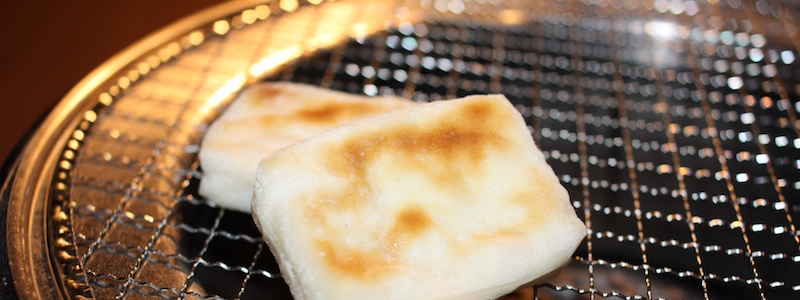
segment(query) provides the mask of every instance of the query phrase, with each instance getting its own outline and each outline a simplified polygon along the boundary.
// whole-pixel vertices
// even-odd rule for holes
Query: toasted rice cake
[[[503,95],[489,95],[434,102],[356,121],[279,150],[259,163],[252,203],[253,217],[277,261],[295,299],[486,299],[499,297],[556,271],[567,262],[586,234],[586,229],[569,202],[569,196],[535,145],[521,116]]]
[[[222,207],[250,213],[250,200],[252,196],[256,169],[260,160],[279,149],[334,127],[359,119],[415,104],[414,102],[396,98],[359,96],[302,84],[281,82],[277,83],[261,83],[244,90],[208,129],[202,142],[199,155],[203,174],[199,189],[201,195]]]

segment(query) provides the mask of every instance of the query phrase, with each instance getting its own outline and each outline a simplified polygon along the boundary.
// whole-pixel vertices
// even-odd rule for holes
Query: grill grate
[[[800,234],[795,225],[800,216],[800,123],[797,118],[800,69],[794,59],[800,50],[797,6],[761,1],[542,1],[450,1],[410,3],[349,1],[287,7],[276,1],[220,20],[150,55],[114,83],[74,131],[55,179],[55,203],[70,215],[66,231],[75,247],[59,258],[70,268],[66,280],[78,297],[113,298],[291,298],[274,260],[248,215],[217,208],[195,194],[202,175],[195,157],[205,128],[224,109],[227,100],[251,78],[302,82],[358,94],[403,96],[419,101],[434,101],[481,93],[504,93],[523,114],[538,145],[571,195],[575,209],[588,226],[588,236],[564,271],[547,283],[508,297],[513,298],[725,299],[730,298],[786,299],[800,296]],[[354,37],[343,44],[334,44],[350,34]]]

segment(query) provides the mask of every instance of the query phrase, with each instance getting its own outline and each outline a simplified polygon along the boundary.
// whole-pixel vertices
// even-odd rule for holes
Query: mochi
[[[390,97],[373,97],[359,96],[303,84],[283,82],[261,83],[244,90],[208,129],[201,144],[199,155],[203,175],[198,192],[208,200],[224,208],[249,213],[257,166],[260,160],[279,149],[337,126],[359,119],[412,105],[416,102]]]
[[[296,299],[492,299],[542,280],[566,264],[588,231],[572,207],[567,193],[535,144],[520,113],[502,95],[479,95],[409,107],[352,122],[281,149],[260,161],[252,201],[252,217],[279,264],[282,275]]]

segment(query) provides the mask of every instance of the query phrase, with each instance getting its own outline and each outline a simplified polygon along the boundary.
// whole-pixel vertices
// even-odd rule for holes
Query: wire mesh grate
[[[800,68],[796,68],[798,11],[791,4],[756,1],[532,1],[432,1],[373,4],[358,1],[303,5],[294,12],[282,12],[278,2],[269,4],[274,16],[245,24],[241,15],[232,16],[230,32],[215,36],[154,66],[150,72],[113,95],[113,104],[98,112],[91,126],[80,128],[80,145],[71,150],[67,202],[78,267],[73,275],[91,290],[80,297],[115,298],[291,298],[275,262],[248,215],[217,208],[196,194],[202,174],[195,157],[205,128],[227,105],[219,93],[264,60],[300,47],[306,55],[292,58],[262,80],[289,80],[368,96],[397,95],[423,102],[454,98],[477,93],[502,93],[512,101],[529,124],[532,136],[569,192],[575,208],[588,227],[587,237],[561,274],[542,285],[510,295],[509,299],[524,298],[593,299],[597,298],[658,299],[794,298],[800,295],[800,232],[795,228],[800,215],[800,124],[797,119]],[[326,41],[326,33],[365,30],[349,24],[370,24],[380,21],[380,31],[356,33],[342,44]],[[366,4],[376,14],[360,14]],[[393,17],[384,29],[384,16]]]

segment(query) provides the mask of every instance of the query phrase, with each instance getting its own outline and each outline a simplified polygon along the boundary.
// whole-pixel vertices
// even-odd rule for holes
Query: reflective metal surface
[[[503,93],[527,119],[533,137],[571,195],[575,209],[587,224],[588,236],[564,271],[547,283],[512,295],[516,298],[783,299],[800,296],[800,240],[796,225],[800,215],[800,123],[797,119],[800,69],[795,61],[800,45],[797,7],[791,3],[729,0],[686,1],[576,0],[552,1],[293,1],[230,3],[178,22],[104,64],[67,95],[30,142],[14,180],[9,211],[9,249],[15,282],[23,282],[22,296],[52,298],[291,298],[275,263],[249,216],[217,208],[195,193],[202,176],[196,156],[205,129],[239,90],[258,80],[290,80],[365,95],[398,95],[420,101],[432,101],[482,93]]]

